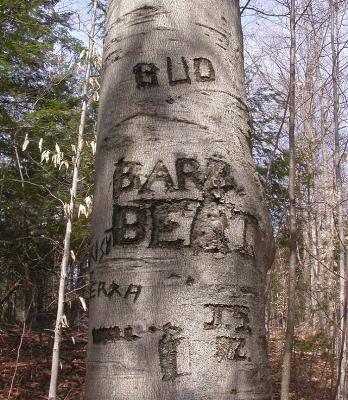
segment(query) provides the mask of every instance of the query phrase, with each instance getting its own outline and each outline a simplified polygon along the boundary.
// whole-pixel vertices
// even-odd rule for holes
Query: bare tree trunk
[[[346,388],[347,346],[346,342],[347,338],[347,292],[346,283],[348,276],[345,265],[344,224],[343,218],[342,195],[342,183],[341,160],[339,113],[339,93],[338,89],[339,69],[339,58],[337,48],[336,26],[337,20],[336,16],[338,4],[335,4],[335,0],[330,0],[331,30],[332,69],[332,73],[334,117],[334,153],[335,173],[336,211],[339,252],[339,268],[340,276],[339,280],[340,292],[340,324],[341,338],[340,349],[338,359],[338,381],[337,400],[346,400]]]
[[[329,333],[329,337],[331,338],[333,353],[334,354],[336,335],[336,324],[331,322],[336,320],[335,294],[337,291],[337,287],[336,276],[333,274],[334,270],[335,246],[335,234],[333,214],[333,184],[330,166],[332,167],[329,155],[328,136],[327,107],[324,100],[324,85],[320,90],[320,122],[322,155],[323,175],[324,215],[322,232],[324,245],[322,249],[323,254],[322,258],[324,263],[327,267],[325,273],[325,278],[326,296],[325,300],[328,305],[328,312],[330,324]]]
[[[94,47],[94,41],[96,20],[97,4],[97,0],[94,0],[91,21],[91,29],[89,35],[89,42],[88,57],[82,93],[82,108],[79,128],[78,133],[78,140],[74,165],[72,184],[70,191],[70,201],[69,208],[66,212],[67,219],[63,253],[60,269],[60,274],[57,312],[52,357],[51,374],[48,400],[56,400],[57,385],[60,357],[59,359],[62,325],[62,320],[64,312],[65,283],[67,274],[67,270],[70,254],[70,247],[73,221],[79,177],[80,164],[83,146],[83,138],[87,113],[88,99],[88,91]]]
[[[15,293],[17,289],[21,282],[21,280],[20,280],[15,283],[15,284],[10,287],[0,300],[0,307]]]
[[[264,296],[266,273],[274,254],[271,226],[262,191],[251,157],[249,119],[244,84],[243,51],[239,4],[236,0],[162,0],[115,0],[109,2],[104,58],[104,66],[99,117],[94,218],[94,239],[91,255],[91,276],[89,342],[86,396],[87,400],[206,399],[271,400],[265,335]]]
[[[293,347],[295,318],[296,281],[297,251],[297,237],[295,192],[296,170],[296,154],[295,131],[295,117],[296,71],[295,67],[296,59],[296,4],[295,0],[291,0],[291,10],[290,25],[291,35],[290,58],[290,88],[289,111],[289,207],[290,229],[290,249],[288,283],[288,302],[287,323],[284,354],[282,368],[281,393],[281,400],[289,400],[289,390],[291,371],[291,359]]]
[[[302,121],[304,130],[302,139],[304,142],[306,162],[306,180],[307,184],[305,190],[306,195],[304,201],[303,233],[305,252],[303,260],[304,272],[308,271],[310,277],[309,281],[310,285],[310,315],[308,320],[311,324],[313,333],[317,332],[320,322],[320,292],[321,288],[320,283],[320,269],[318,245],[318,233],[317,229],[318,221],[318,190],[317,185],[318,169],[318,161],[315,126],[315,102],[316,98],[315,85],[315,67],[318,63],[319,58],[317,54],[318,52],[316,45],[317,36],[313,24],[313,20],[309,19],[305,24],[306,45],[306,54],[304,84],[302,90],[301,102],[302,106],[299,113]],[[308,13],[312,16],[313,11],[310,3],[308,9]]]
[[[314,331],[314,325],[312,317],[313,313],[315,309],[315,302],[313,290],[313,271],[311,267],[311,263],[312,259],[309,251],[308,250],[310,247],[310,227],[308,222],[309,220],[309,212],[308,208],[304,207],[303,214],[303,219],[304,221],[302,229],[303,241],[304,250],[302,259],[303,267],[305,278],[306,287],[308,287],[309,293],[309,297],[306,301],[305,316],[308,326],[310,330]]]

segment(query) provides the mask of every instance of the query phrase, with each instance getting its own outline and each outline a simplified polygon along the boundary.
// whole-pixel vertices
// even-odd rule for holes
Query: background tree
[[[58,14],[54,8],[56,2],[1,2],[1,21],[4,38],[2,42],[0,106],[2,123],[1,128],[1,231],[2,241],[1,252],[3,284],[11,286],[15,282],[21,279],[21,285],[5,310],[7,320],[23,320],[30,304],[31,321],[39,323],[47,313],[44,303],[49,304],[54,298],[51,292],[55,277],[54,269],[60,249],[59,241],[63,226],[63,217],[61,204],[65,199],[63,193],[69,174],[67,167],[68,153],[72,154],[69,138],[72,131],[76,130],[76,120],[79,101],[76,91],[77,80],[73,78],[70,63],[78,54],[81,47],[68,33],[68,22],[69,14]],[[49,165],[44,163],[48,160],[53,160]]]
[[[294,338],[295,318],[296,280],[297,258],[297,232],[296,209],[296,141],[295,137],[296,105],[296,30],[296,0],[291,0],[290,13],[290,28],[291,34],[290,57],[289,99],[289,223],[290,227],[289,254],[288,294],[287,315],[287,324],[282,371],[281,394],[281,400],[285,400],[289,399],[289,390],[291,370],[291,360]]]

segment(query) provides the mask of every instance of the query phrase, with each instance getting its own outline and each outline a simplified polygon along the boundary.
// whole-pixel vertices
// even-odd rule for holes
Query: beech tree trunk
[[[94,239],[90,257],[91,269],[89,343],[86,400],[206,399],[271,400],[265,333],[264,304],[265,277],[274,255],[272,230],[261,186],[251,157],[249,116],[244,87],[243,48],[238,0],[115,0],[109,2],[104,54],[104,65],[99,117],[94,218]]]

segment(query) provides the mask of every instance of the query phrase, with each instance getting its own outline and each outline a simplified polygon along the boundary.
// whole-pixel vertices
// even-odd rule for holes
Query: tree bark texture
[[[281,390],[281,400],[288,400],[290,397],[289,391],[291,374],[291,361],[294,339],[296,296],[296,278],[297,256],[297,238],[296,193],[296,142],[295,133],[296,111],[296,0],[291,0],[290,19],[291,40],[290,53],[289,108],[289,225],[290,229],[289,254],[288,292],[287,311],[287,324],[284,351],[282,367]]]
[[[94,238],[90,256],[91,268],[89,344],[86,398],[96,400],[201,399],[271,400],[265,337],[264,294],[266,273],[274,254],[272,230],[261,186],[251,158],[249,117],[244,86],[243,49],[239,5],[237,0],[114,0],[109,3],[105,41],[103,75],[99,116],[94,223]]]
[[[339,113],[340,96],[339,91],[340,66],[339,53],[337,46],[338,31],[337,24],[337,17],[338,5],[334,0],[330,0],[331,39],[332,61],[332,74],[334,126],[334,154],[335,176],[336,213],[338,237],[339,253],[338,259],[340,279],[339,278],[340,296],[340,335],[341,333],[340,347],[338,353],[338,377],[337,400],[341,400],[346,399],[347,393],[346,371],[348,362],[347,357],[347,286],[348,272],[346,266],[346,254],[344,228],[344,221],[342,195],[343,189],[342,168],[341,164],[342,160]]]

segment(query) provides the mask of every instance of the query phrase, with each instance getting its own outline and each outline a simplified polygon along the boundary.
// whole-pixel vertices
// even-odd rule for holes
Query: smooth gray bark
[[[86,398],[90,400],[202,399],[270,400],[269,372],[265,339],[264,294],[266,273],[274,254],[271,226],[261,186],[251,157],[249,115],[245,97],[242,36],[238,0],[113,0],[108,9],[98,133],[94,219],[94,240],[91,252],[90,320]]]

